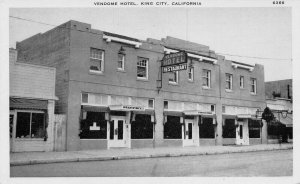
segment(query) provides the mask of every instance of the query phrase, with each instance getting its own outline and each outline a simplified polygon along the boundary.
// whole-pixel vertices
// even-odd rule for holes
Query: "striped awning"
[[[10,98],[10,109],[30,109],[43,110],[47,110],[48,108],[48,101],[46,100],[29,99],[23,98]]]

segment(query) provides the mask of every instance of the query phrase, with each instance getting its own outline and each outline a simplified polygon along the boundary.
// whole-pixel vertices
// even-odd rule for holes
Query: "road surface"
[[[221,176],[292,176],[293,172],[293,154],[292,150],[281,150],[279,151],[251,152],[245,153],[238,153],[214,155],[191,156],[181,157],[150,158],[144,159],[121,160],[101,161],[77,162],[62,163],[43,164],[20,166],[12,166],[10,169],[12,177],[33,177],[72,176],[76,177],[77,176],[85,177],[94,176],[99,177],[103,176],[108,177],[116,177],[120,176],[125,177],[158,177],[162,176],[169,177],[174,177],[178,176],[182,177],[189,176],[197,177],[208,176],[210,177]]]

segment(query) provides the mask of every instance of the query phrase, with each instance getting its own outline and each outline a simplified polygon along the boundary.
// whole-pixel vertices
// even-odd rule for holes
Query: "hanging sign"
[[[163,72],[164,73],[176,71],[182,70],[186,70],[187,68],[187,64],[178,64],[180,65],[167,66],[162,68]]]
[[[161,66],[164,73],[169,72],[182,70],[186,70],[187,68],[187,53],[185,52],[176,52],[178,53],[173,53],[165,55],[162,60]]]

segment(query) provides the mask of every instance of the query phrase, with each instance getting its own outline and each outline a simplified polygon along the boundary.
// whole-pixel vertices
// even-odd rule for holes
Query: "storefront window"
[[[215,138],[215,128],[213,122],[213,118],[202,118],[202,121],[199,127],[199,130],[200,138]]]
[[[235,119],[225,119],[225,125],[223,127],[223,138],[236,138],[236,134]]]
[[[81,124],[80,137],[82,139],[106,139],[107,137],[107,123],[105,119],[105,113],[103,112],[91,112],[87,111],[89,112],[82,112],[87,114],[82,116],[86,118],[81,120]]]
[[[254,120],[250,119],[248,120],[249,132],[249,138],[260,138],[260,132],[261,128],[260,123],[262,122],[258,120]]]
[[[153,137],[153,124],[151,121],[151,115],[147,115],[137,114],[135,117],[135,121],[132,122],[131,127],[131,138],[134,139],[152,139]]]
[[[18,112],[17,115],[16,137],[17,138],[43,138],[45,134],[45,115],[44,113],[26,112]]]
[[[164,126],[164,139],[182,139],[182,125],[180,123],[180,117],[174,116],[167,116],[167,121]]]

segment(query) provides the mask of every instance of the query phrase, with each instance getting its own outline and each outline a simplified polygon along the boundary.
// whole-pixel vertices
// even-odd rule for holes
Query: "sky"
[[[185,7],[175,8],[109,8],[13,8],[9,10],[9,15],[54,25],[59,25],[70,20],[75,20],[91,24],[93,29],[103,30],[144,40],[150,38],[161,39],[170,36],[190,41],[209,46],[211,50],[224,55],[227,59],[250,64],[258,63],[264,65],[265,71],[265,81],[270,81],[288,79],[292,78],[292,19],[291,8],[286,7],[276,8],[257,8],[253,7],[247,8],[189,8]],[[23,40],[38,33],[42,33],[54,27],[52,26],[11,18],[9,18],[9,46],[15,48],[16,42]],[[271,59],[262,59],[264,58],[273,58]]]

